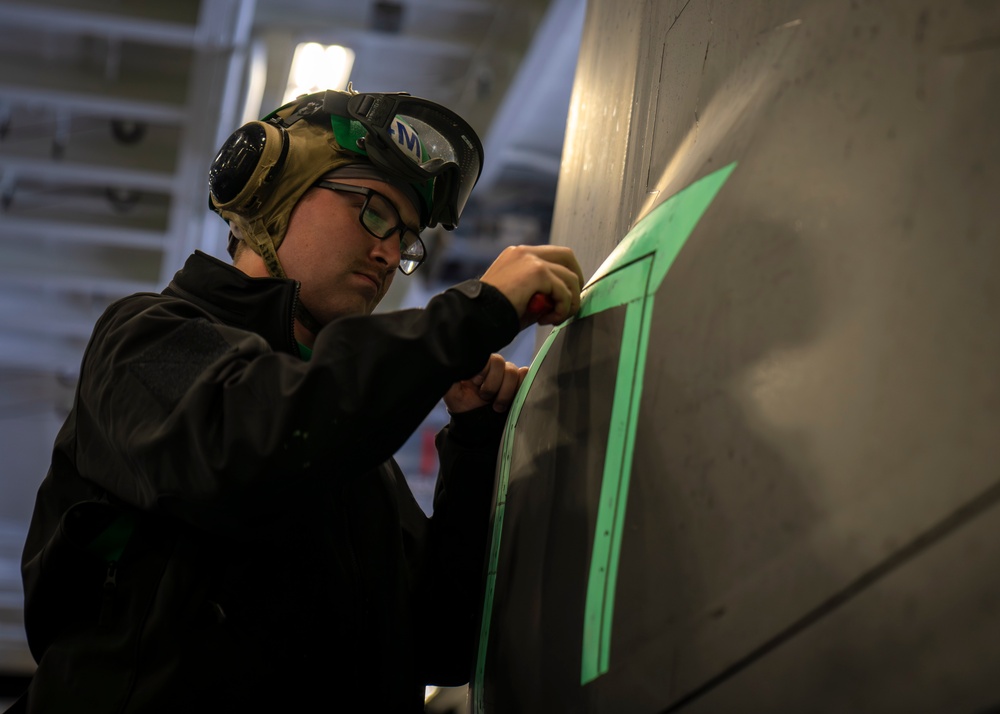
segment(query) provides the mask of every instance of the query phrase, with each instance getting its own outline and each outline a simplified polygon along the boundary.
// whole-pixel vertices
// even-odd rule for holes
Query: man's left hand
[[[496,412],[505,412],[509,409],[529,367],[518,367],[513,363],[505,361],[501,355],[493,353],[482,371],[470,379],[455,383],[444,396],[445,404],[450,413],[458,413],[472,410],[490,404]]]

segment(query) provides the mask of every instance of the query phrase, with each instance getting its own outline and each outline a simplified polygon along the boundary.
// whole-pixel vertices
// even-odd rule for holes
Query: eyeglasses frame
[[[318,180],[313,186],[337,192],[353,193],[366,196],[358,215],[358,220],[368,233],[374,237],[384,240],[389,238],[398,230],[400,234],[400,247],[401,259],[398,268],[404,275],[410,275],[420,267],[426,258],[426,248],[419,233],[415,231],[403,221],[398,209],[389,198],[377,190],[367,187],[325,180]],[[378,235],[374,230],[365,223],[364,218],[373,194],[382,198],[395,212],[399,222],[394,226],[383,236]],[[413,234],[417,240],[409,245],[420,244],[422,256],[410,270],[404,270],[403,261],[414,262],[412,258],[404,258],[403,240],[407,232]]]

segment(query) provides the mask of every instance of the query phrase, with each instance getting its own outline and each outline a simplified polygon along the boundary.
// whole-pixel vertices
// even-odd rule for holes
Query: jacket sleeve
[[[426,614],[417,625],[428,629],[418,638],[423,644],[422,655],[427,681],[444,686],[456,686],[469,681],[479,620],[495,470],[506,414],[498,414],[488,406],[465,413],[452,415],[451,423],[438,434],[437,443],[441,468],[434,500],[434,509],[426,536],[424,565],[418,585],[419,611]]]
[[[126,502],[144,509],[157,509],[195,520],[210,508],[214,519],[251,497],[292,487],[299,478],[361,473],[388,459],[404,442],[453,382],[470,376],[518,332],[515,311],[499,292],[484,284],[478,292],[451,289],[433,298],[425,309],[338,319],[319,332],[310,362],[272,350],[258,334],[216,323],[188,301],[151,296],[127,299],[112,307],[97,325],[83,364],[77,408],[77,462],[83,475]]]

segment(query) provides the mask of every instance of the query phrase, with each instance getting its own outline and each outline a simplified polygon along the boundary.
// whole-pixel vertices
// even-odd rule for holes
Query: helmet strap
[[[264,227],[263,221],[258,218],[250,222],[247,226],[248,238],[262,259],[269,275],[276,278],[287,279],[269,235]],[[297,298],[295,317],[305,329],[316,335],[323,326],[311,314]]]

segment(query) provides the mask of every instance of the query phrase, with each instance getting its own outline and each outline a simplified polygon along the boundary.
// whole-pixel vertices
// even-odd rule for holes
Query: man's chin
[[[343,317],[364,316],[370,315],[381,301],[383,296],[379,295],[374,297],[358,295],[355,300],[347,301],[337,306],[331,313],[331,320]]]

